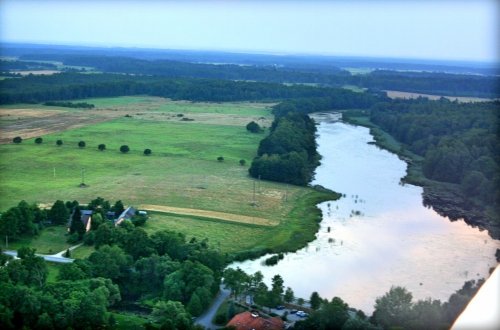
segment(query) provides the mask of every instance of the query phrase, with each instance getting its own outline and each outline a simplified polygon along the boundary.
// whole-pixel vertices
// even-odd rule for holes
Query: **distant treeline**
[[[53,70],[57,69],[56,65],[55,65],[51,63],[47,63],[28,61],[6,60],[0,60],[0,71],[17,70],[29,70],[38,69],[36,70],[45,69],[49,69]]]
[[[95,107],[93,104],[91,104],[84,102],[72,103],[74,102],[55,101],[49,101],[44,103],[45,106],[56,106],[61,107],[76,108],[80,108],[91,109]]]
[[[287,86],[282,84],[247,82],[240,81],[179,78],[175,79],[162,77],[126,75],[120,74],[93,74],[62,73],[46,76],[28,76],[18,79],[7,79],[0,81],[0,104],[23,103],[36,103],[57,100],[66,100],[96,97],[105,97],[143,94],[170,98],[176,100],[207,101],[215,101],[268,100],[272,101],[296,98],[306,98],[349,99],[352,104],[359,104],[359,106],[375,101],[377,97],[338,88],[323,88],[300,85]]]
[[[333,86],[354,85],[365,88],[393,90],[441,95],[460,96],[493,97],[500,97],[498,76],[489,76],[458,74],[451,74],[435,72],[403,72],[383,70],[378,70],[362,75],[352,75],[347,71],[330,66],[324,70],[290,67],[267,65],[258,66],[250,65],[191,63],[167,60],[149,60],[126,57],[60,54],[33,54],[20,56],[24,59],[53,60],[62,61],[65,65],[86,66],[93,67],[100,71],[111,73],[124,73],[140,75],[150,75],[177,78],[197,78],[256,81],[282,83],[310,83]]]
[[[438,101],[431,101],[427,99],[405,100],[398,100],[376,104],[371,110],[371,120],[404,144],[413,152],[424,157],[423,170],[426,177],[435,180],[459,185],[462,194],[472,207],[487,209],[494,212],[500,210],[500,143],[498,139],[498,127],[500,115],[500,102],[464,103],[452,102],[444,98]]]

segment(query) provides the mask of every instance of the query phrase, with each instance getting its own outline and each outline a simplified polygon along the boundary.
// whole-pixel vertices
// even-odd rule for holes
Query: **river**
[[[366,127],[349,125],[338,120],[339,114],[313,114],[318,124],[318,150],[322,157],[322,163],[317,169],[314,184],[319,184],[346,195],[341,200],[318,204],[323,213],[323,219],[315,240],[306,247],[294,253],[288,253],[276,266],[266,266],[262,263],[269,255],[255,260],[235,263],[230,267],[239,267],[248,273],[260,271],[264,274],[265,281],[269,286],[273,275],[280,274],[284,279],[285,285],[293,288],[296,296],[307,299],[314,290],[325,298],[340,297],[351,306],[371,314],[376,298],[381,296],[393,286],[403,286],[413,293],[414,299],[432,298],[444,301],[468,280],[487,277],[490,267],[496,266],[495,250],[500,247],[500,242],[490,238],[486,232],[469,226],[461,220],[453,222],[422,205],[422,188],[399,182],[405,175],[407,165],[395,155],[374,145],[373,138]]]

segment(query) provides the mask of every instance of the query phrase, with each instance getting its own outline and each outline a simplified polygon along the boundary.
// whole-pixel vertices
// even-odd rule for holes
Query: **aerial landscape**
[[[498,286],[500,279],[500,70],[498,52],[498,2],[490,0],[452,2],[444,0],[415,2],[377,1],[113,1],[1,0],[0,5],[0,317],[0,329],[433,329],[500,329]]]

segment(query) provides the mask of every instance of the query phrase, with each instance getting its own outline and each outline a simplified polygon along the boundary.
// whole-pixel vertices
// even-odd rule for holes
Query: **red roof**
[[[227,326],[234,326],[238,330],[279,330],[284,329],[284,323],[281,319],[277,317],[269,318],[257,317],[253,317],[251,313],[247,311],[236,315],[230,320]]]

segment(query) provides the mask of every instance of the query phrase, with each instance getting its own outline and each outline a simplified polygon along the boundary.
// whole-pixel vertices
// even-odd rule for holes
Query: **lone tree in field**
[[[222,162],[224,161],[224,157],[223,156],[219,156],[218,158],[217,156],[217,161]]]
[[[18,136],[17,136],[13,138],[13,143],[14,143],[18,144],[22,142],[22,138]]]
[[[127,145],[123,145],[120,147],[120,151],[123,153],[126,153],[130,151],[129,147]]]
[[[246,162],[244,159],[241,159],[239,162],[239,163],[241,166],[245,166]]]
[[[63,145],[63,141],[59,139],[59,140],[56,141],[56,145],[59,146]]]
[[[104,151],[106,149],[106,145],[104,144],[99,144],[98,147],[99,152],[100,151]]]
[[[36,144],[42,144],[43,140],[41,137],[36,138],[34,141]]]
[[[79,140],[78,145],[80,148],[84,148],[86,145],[87,144],[83,141],[80,141]]]
[[[251,132],[254,133],[256,133],[260,132],[261,128],[260,127],[256,122],[252,121],[246,125],[246,129]]]
[[[151,155],[152,151],[152,150],[147,148],[147,149],[144,150],[144,155],[147,155],[145,156]]]

